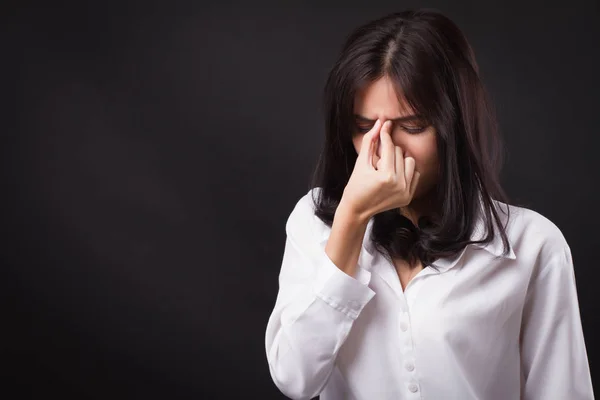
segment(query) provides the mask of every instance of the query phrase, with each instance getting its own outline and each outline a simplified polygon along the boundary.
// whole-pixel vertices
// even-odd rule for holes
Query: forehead
[[[366,85],[357,92],[354,101],[354,112],[369,118],[379,118],[384,117],[390,119],[412,114],[414,112],[407,103],[402,95],[398,95],[391,80],[387,77],[383,77]]]

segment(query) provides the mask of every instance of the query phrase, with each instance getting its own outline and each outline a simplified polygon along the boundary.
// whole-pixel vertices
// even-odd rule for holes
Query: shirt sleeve
[[[286,224],[286,238],[282,264],[279,276],[279,289],[275,305],[266,327],[266,351],[271,377],[279,389],[287,396],[294,399],[309,399],[321,393],[333,369],[337,352],[345,340],[355,320],[375,293],[369,286],[370,272],[359,267],[354,278],[339,269],[324,252],[325,244],[320,241],[323,227],[314,215],[310,197],[306,196],[297,203]]]
[[[557,399],[585,400],[594,399],[591,377],[580,316],[573,263],[569,246],[565,242],[563,247],[552,257],[532,283],[527,295],[524,310],[521,337],[522,385],[522,400]]]

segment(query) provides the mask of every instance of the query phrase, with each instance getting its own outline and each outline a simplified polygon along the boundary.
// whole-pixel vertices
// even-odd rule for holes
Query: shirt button
[[[413,371],[415,368],[414,364],[410,361],[407,361],[405,365],[406,369],[409,371]]]
[[[403,332],[407,331],[408,327],[407,323],[403,321],[400,324],[400,328]]]
[[[413,393],[417,392],[418,390],[418,386],[414,383],[410,383],[408,386],[409,391]]]

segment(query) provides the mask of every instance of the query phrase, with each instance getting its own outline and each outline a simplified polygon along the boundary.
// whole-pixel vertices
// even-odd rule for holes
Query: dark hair
[[[333,222],[333,217],[356,162],[357,154],[352,142],[352,135],[355,130],[353,112],[355,94],[363,87],[384,76],[388,77],[416,113],[424,116],[435,128],[440,170],[433,196],[439,215],[420,217],[416,226],[396,209],[375,214],[371,235],[376,249],[387,257],[400,256],[411,264],[418,258],[426,268],[438,258],[454,256],[470,243],[486,244],[494,240],[493,218],[497,222],[504,246],[504,254],[508,253],[509,247],[505,229],[494,206],[494,199],[508,204],[508,198],[501,186],[499,175],[503,160],[502,145],[491,103],[479,76],[479,69],[472,49],[462,32],[449,18],[431,8],[394,13],[369,22],[359,27],[348,36],[339,56],[329,74],[324,90],[325,142],[314,173],[311,187],[321,187],[318,198],[313,197],[316,215],[330,227]],[[470,241],[480,211],[488,233],[482,240]]]

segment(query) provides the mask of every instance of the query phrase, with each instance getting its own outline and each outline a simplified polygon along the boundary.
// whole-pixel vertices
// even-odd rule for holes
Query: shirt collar
[[[502,238],[500,235],[500,230],[494,218],[492,220],[495,233],[494,239],[489,244],[472,244],[472,245],[486,250],[497,257],[504,257],[510,259],[516,259],[512,244],[508,236],[508,254],[503,255],[504,246],[502,242]],[[470,240],[480,240],[484,238],[486,234],[486,229],[484,220],[481,215],[483,211],[480,208],[475,227]],[[500,202],[496,200],[491,200],[498,214],[503,225],[507,226],[507,213],[509,206],[505,203]]]
[[[516,257],[509,237],[509,250],[506,255],[502,255],[504,248],[496,220],[493,219],[493,226],[495,230],[495,235],[492,241],[487,244],[476,243],[468,245],[456,255],[451,257],[440,258],[433,263],[440,272],[444,272],[455,266],[462,257],[467,247],[470,246],[485,250],[494,256],[514,260]],[[480,195],[479,202],[480,206],[478,209],[475,226],[470,238],[471,242],[483,239],[486,234],[486,230],[485,221],[482,216],[483,203]],[[370,236],[374,220],[372,217],[368,222],[362,246],[368,253],[371,257],[375,255],[376,250],[374,244],[370,239]],[[498,214],[503,224],[506,225],[507,216],[505,211],[509,206],[505,203],[496,200],[492,200]],[[330,235],[330,229],[324,229],[321,238],[321,243],[327,241]]]

